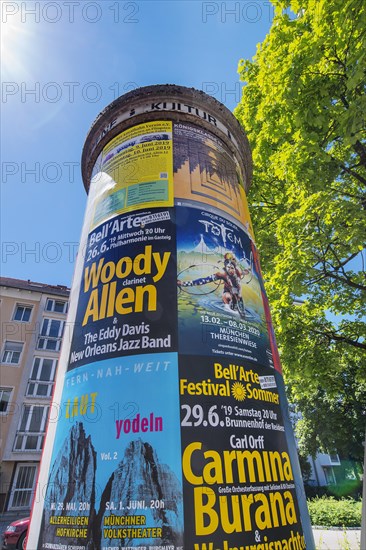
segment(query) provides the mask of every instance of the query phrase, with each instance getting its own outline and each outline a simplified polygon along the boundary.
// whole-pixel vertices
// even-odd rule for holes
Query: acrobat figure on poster
[[[224,265],[223,269],[212,274],[206,277],[203,277],[188,281],[182,281],[178,279],[177,283],[180,288],[203,285],[216,281],[220,283],[223,282],[223,286],[222,298],[224,305],[232,310],[237,310],[241,317],[245,318],[245,308],[242,293],[242,285],[241,281],[245,275],[250,274],[250,269],[241,269],[235,257],[231,252],[227,252],[224,256]]]

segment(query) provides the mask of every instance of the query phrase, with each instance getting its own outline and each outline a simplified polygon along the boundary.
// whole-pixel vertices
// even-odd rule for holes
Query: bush
[[[361,523],[361,501],[356,501],[350,498],[337,500],[333,497],[328,497],[324,496],[322,497],[308,500],[308,507],[312,525],[328,527],[360,527]]]

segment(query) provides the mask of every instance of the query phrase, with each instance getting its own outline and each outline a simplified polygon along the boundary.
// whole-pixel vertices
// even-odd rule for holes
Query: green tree
[[[275,14],[270,31],[253,59],[239,61],[239,73],[244,84],[242,100],[234,112],[246,131],[253,151],[254,181],[248,197],[287,385],[290,393],[289,398],[298,406],[303,418],[299,426],[301,452],[314,454],[317,448],[331,451],[336,449],[348,458],[362,459],[366,411],[366,329],[365,325],[366,159],[365,118],[366,3],[362,0],[274,0]]]

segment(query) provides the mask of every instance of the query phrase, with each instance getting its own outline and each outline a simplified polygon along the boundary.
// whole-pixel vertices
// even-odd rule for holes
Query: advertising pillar
[[[251,157],[246,136],[234,116],[218,101],[197,90],[171,85],[160,85],[133,90],[108,106],[93,123],[83,150],[82,169],[88,200],[71,296],[67,332],[63,344],[28,541],[28,549],[81,550],[302,550],[313,546],[294,441],[289,424],[280,365],[246,198],[251,179]]]

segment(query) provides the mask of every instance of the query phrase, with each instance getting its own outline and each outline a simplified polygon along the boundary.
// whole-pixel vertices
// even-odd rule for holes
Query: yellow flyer
[[[173,206],[173,158],[172,135],[172,121],[155,121],[135,126],[119,134],[103,149],[100,161],[100,169],[94,177],[99,180],[98,185],[103,191],[96,202],[92,225],[94,227],[113,215],[138,209],[149,207]]]

